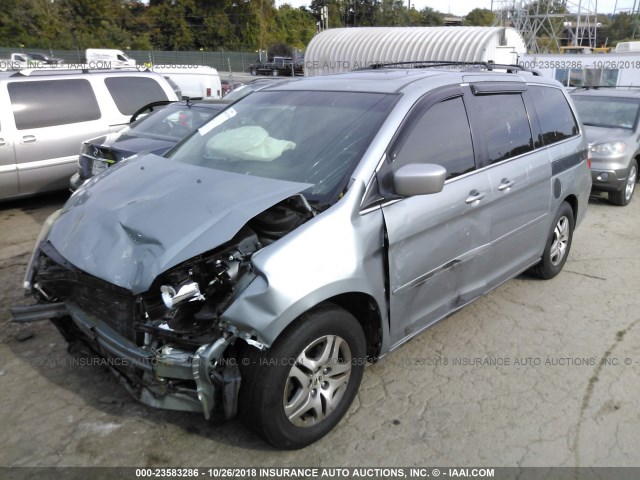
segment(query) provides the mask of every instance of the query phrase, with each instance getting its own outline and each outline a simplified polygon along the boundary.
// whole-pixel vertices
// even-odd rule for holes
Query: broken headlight
[[[172,285],[165,285],[161,286],[161,298],[167,309],[171,309],[185,302],[204,301],[205,297],[201,294],[198,283],[194,282],[188,282],[179,286],[177,291]]]
[[[81,150],[81,157],[80,162],[85,163],[86,167],[85,171],[89,171],[93,177],[94,176],[106,171],[109,166],[115,163],[115,159],[110,152],[105,152],[96,146],[88,143],[83,143]]]
[[[160,276],[154,283],[148,293],[144,295],[144,320],[143,330],[164,337],[171,337],[174,341],[181,339],[195,342],[214,331],[221,315],[236,297],[255,277],[250,264],[251,257],[261,246],[257,236],[252,229],[245,227],[224,247],[213,252],[201,255],[171,269]]]

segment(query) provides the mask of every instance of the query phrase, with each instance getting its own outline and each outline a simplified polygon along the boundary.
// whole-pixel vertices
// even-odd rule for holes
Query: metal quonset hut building
[[[484,61],[492,60],[497,63],[517,63],[519,55],[526,53],[525,43],[516,29],[505,27],[358,27],[330,29],[317,34],[311,41],[305,53],[305,71],[308,76],[323,75],[363,68],[374,63],[425,60]]]

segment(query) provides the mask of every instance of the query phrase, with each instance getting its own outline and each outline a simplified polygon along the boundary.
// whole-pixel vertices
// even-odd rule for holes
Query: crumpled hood
[[[630,129],[616,128],[608,128],[585,125],[584,128],[587,136],[587,140],[590,145],[595,144],[610,143],[608,142],[622,141],[632,145],[634,144],[633,137],[635,134]]]
[[[71,263],[85,272],[138,294],[147,290],[158,275],[177,264],[229,241],[250,219],[277,203],[309,187],[311,185],[226,172],[177,162],[151,154],[147,154],[118,164],[103,174],[92,179],[69,199],[57,221],[52,226],[48,239],[60,254]]]

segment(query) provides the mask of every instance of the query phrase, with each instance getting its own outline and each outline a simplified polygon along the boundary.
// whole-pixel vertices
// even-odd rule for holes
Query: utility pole
[[[260,0],[260,8],[259,29],[259,58],[260,62],[262,62],[263,40],[263,0]]]
[[[318,33],[325,30],[329,28],[329,13],[328,6],[326,5],[321,7],[320,12],[320,22],[317,22],[318,29]]]
[[[633,23],[634,27],[633,25],[632,39],[635,39],[637,27],[638,27],[638,13],[639,13],[637,9],[637,0],[634,0],[634,3],[632,11],[632,15],[635,17]]]

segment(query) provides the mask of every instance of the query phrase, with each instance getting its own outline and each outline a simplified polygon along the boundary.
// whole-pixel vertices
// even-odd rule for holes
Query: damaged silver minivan
[[[27,272],[24,288],[38,300],[37,306],[12,309],[15,321],[50,318],[69,343],[82,342],[111,361],[113,372],[139,401],[155,407],[200,412],[208,418],[218,410],[230,418],[237,414],[267,441],[280,448],[302,448],[327,434],[347,411],[358,390],[366,363],[385,355],[431,325],[527,269],[545,279],[558,275],[567,259],[575,227],[585,215],[591,183],[585,138],[570,101],[559,83],[524,72],[459,71],[391,67],[305,79],[259,91],[234,104],[179,144],[165,159],[147,153],[127,159],[85,184],[45,223]]]

